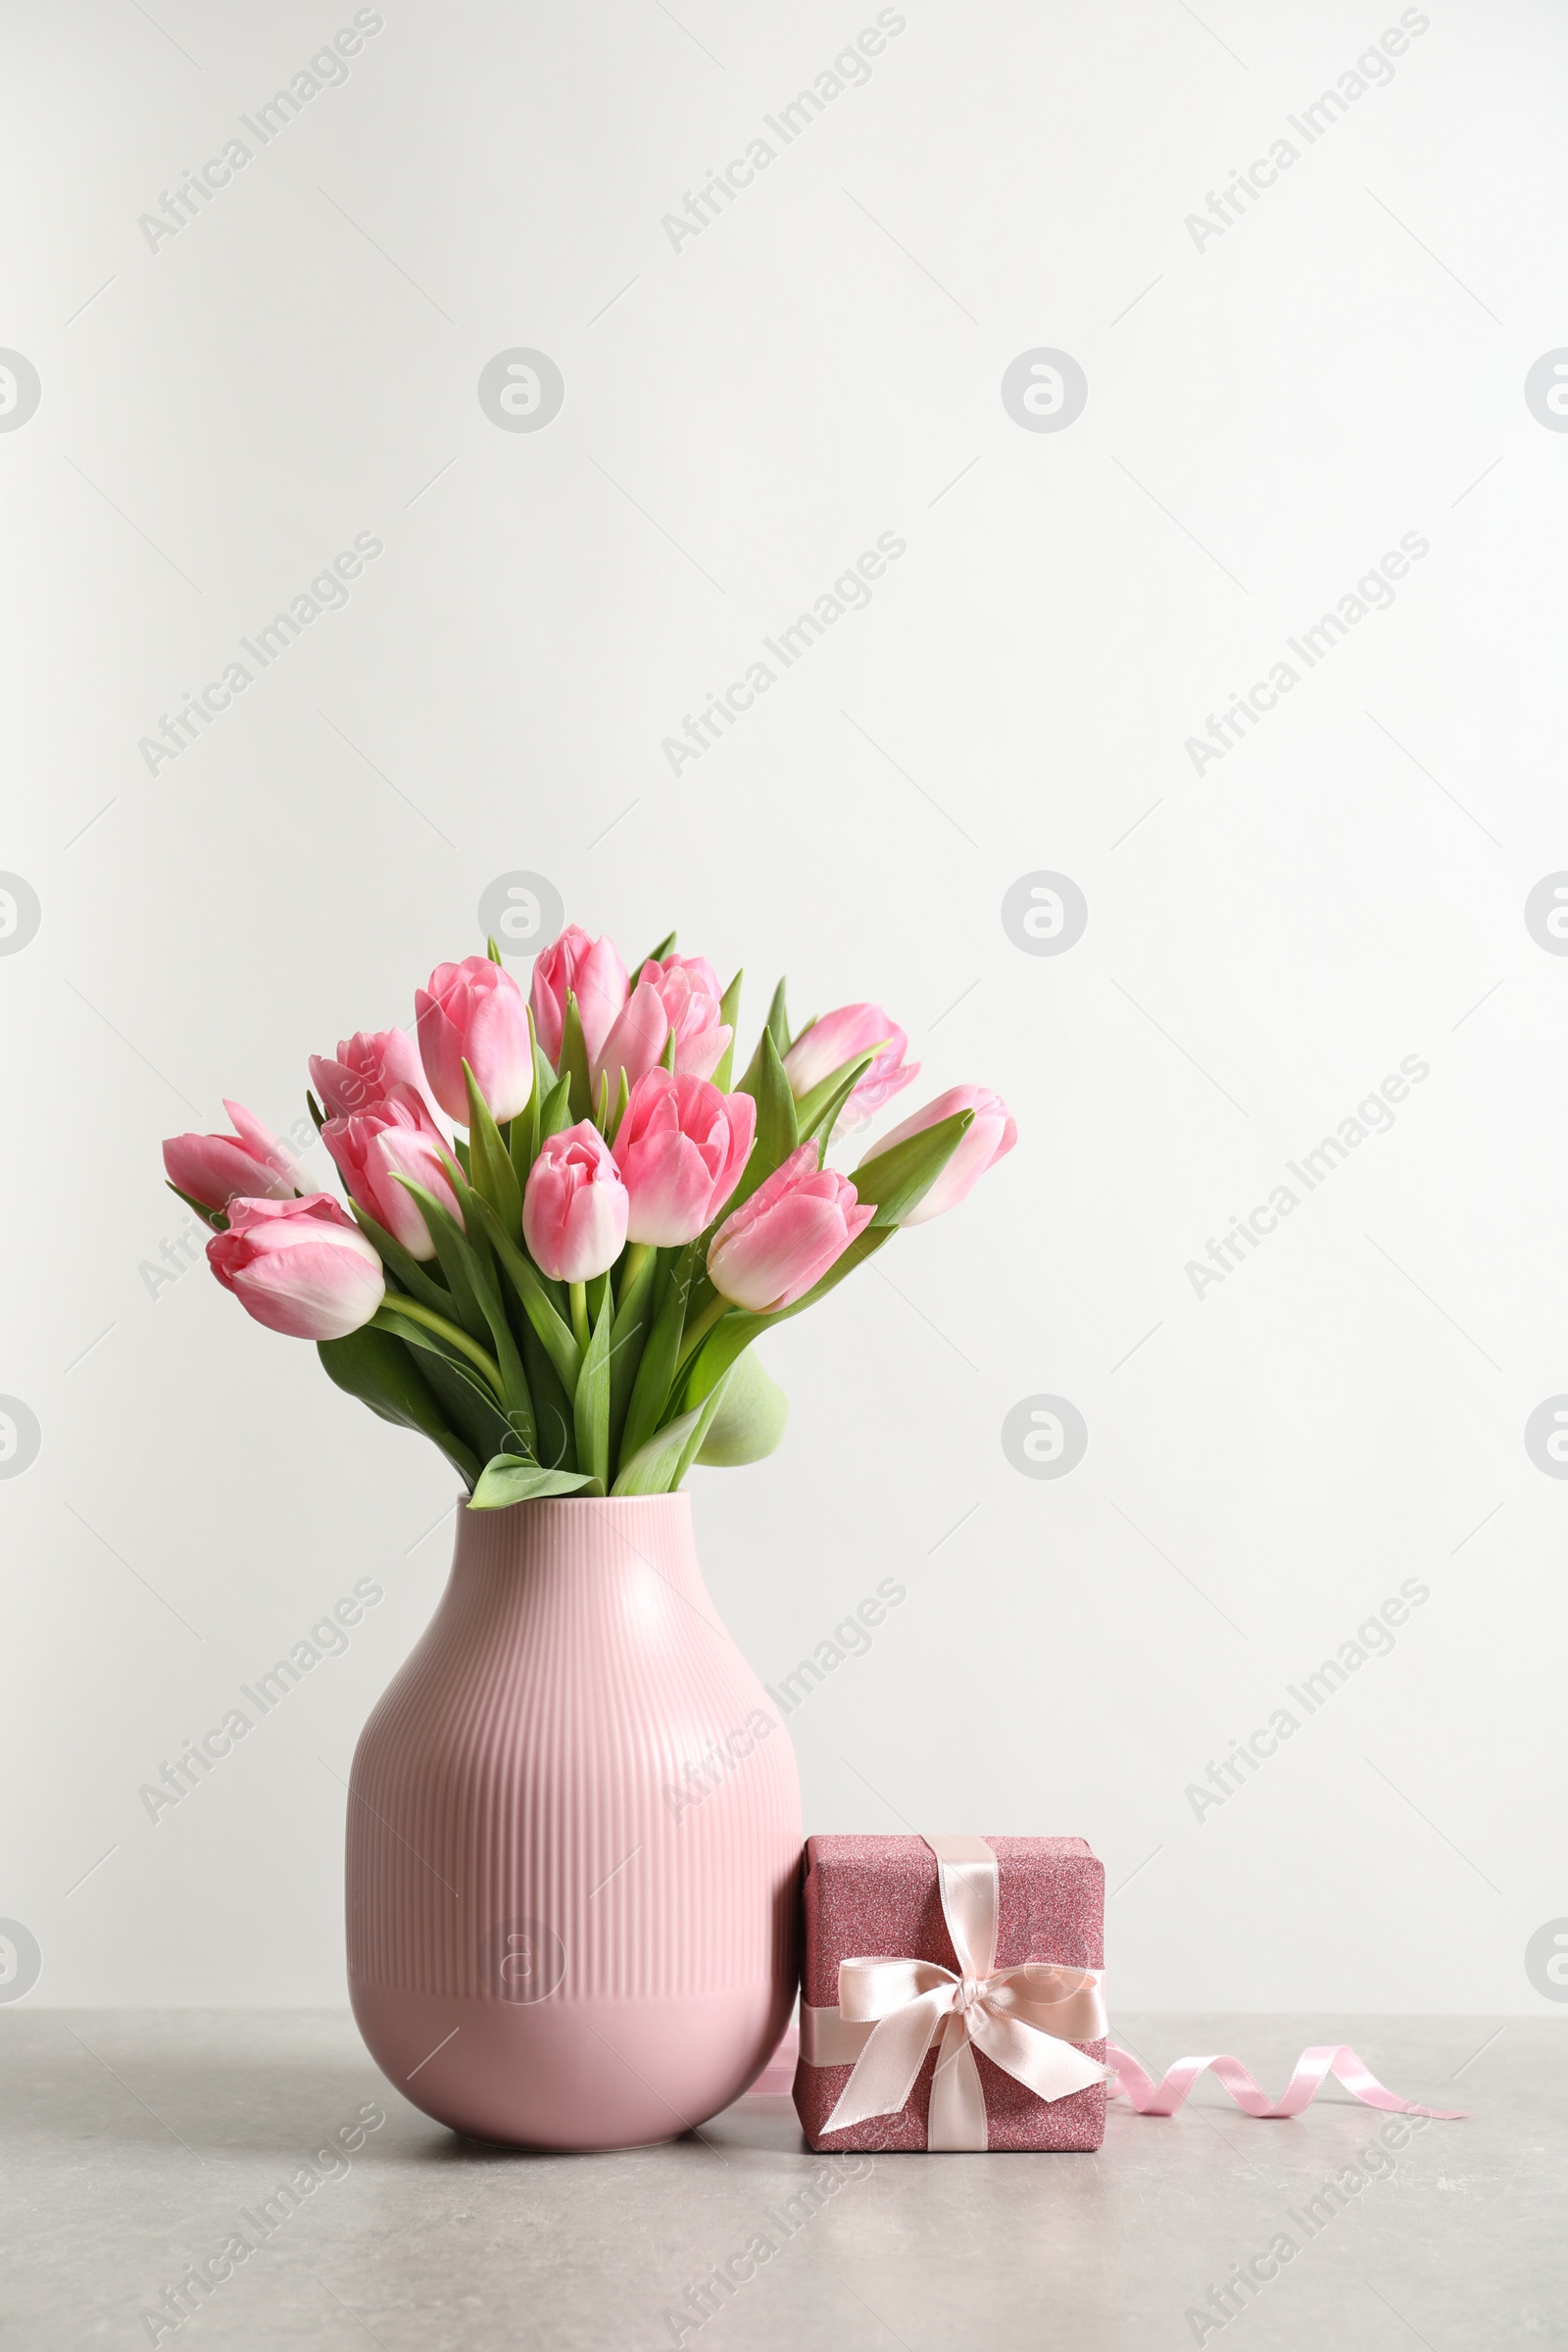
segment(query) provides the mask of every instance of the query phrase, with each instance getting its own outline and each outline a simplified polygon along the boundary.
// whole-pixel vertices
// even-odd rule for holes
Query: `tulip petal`
[[[640,981],[609,1033],[593,1075],[596,1082],[601,1073],[608,1073],[612,1089],[618,1090],[620,1072],[624,1069],[630,1086],[659,1063],[670,1027],[659,991],[650,984]]]

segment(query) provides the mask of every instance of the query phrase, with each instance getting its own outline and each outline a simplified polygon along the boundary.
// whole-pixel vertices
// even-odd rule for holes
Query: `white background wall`
[[[877,18],[867,5],[383,6],[383,29],[195,220],[152,250],[137,221],[354,16],[351,6],[10,8],[0,182],[11,231],[1,338],[39,370],[38,413],[0,443],[8,692],[0,862],[38,894],[38,935],[0,963],[7,1067],[0,1386],[38,1417],[38,1459],[3,1482],[3,1913],[39,1939],[38,2002],[338,2002],[343,1782],[359,1724],[426,1621],[445,1576],[453,1479],[430,1448],[376,1422],[192,1270],[150,1296],[145,1268],[186,1220],[161,1185],[160,1138],[220,1124],[223,1092],[284,1127],[302,1111],[306,1054],[398,1018],[433,962],[474,951],[481,892],[514,868],[548,875],[573,916],[639,954],[663,930],[753,979],[746,1043],[781,969],[799,1014],[871,995],[906,1023],[929,1089],[983,1079],[1016,1105],[1021,1145],[965,1212],[908,1236],[769,1353],[794,1404],[784,1450],[754,1470],[697,1474],[700,1545],[717,1604],[765,1680],[787,1671],[889,1573],[909,1598],[792,1719],[810,1829],[1084,1832],[1107,1862],[1114,1993],[1131,2005],[1438,2009],[1549,2012],[1523,1960],[1529,1936],[1563,1911],[1563,1534],[1568,1489],[1526,1454],[1526,1416],[1568,1386],[1564,961],[1526,931],[1526,893],[1568,861],[1562,787],[1565,438],[1527,408],[1525,372],[1568,337],[1562,295],[1564,16],[1528,0],[1433,0],[1396,69],[1309,147],[1286,126],[1400,18],[1395,5],[901,6],[905,29],[717,220],[674,249],[661,220]],[[150,1823],[136,1789],[367,1574],[385,1601],[191,1797]],[[884,531],[908,545],[875,592],[678,779],[660,744]],[[385,554],[195,745],[149,775],[137,742],[361,532]],[[1197,773],[1184,744],[1408,532],[1430,552],[1242,745]],[[1198,1297],[1185,1267],[1410,1054],[1431,1074],[1243,1267]],[[1242,1790],[1198,1818],[1187,1790],[1409,1577],[1431,1597]],[[475,396],[484,363],[517,345],[556,360],[566,403],[544,431],[500,431]],[[1090,398],[1067,430],[1023,431],[999,396],[1004,368],[1041,345],[1077,358]],[[1020,953],[1000,918],[1008,887],[1041,868],[1078,883],[1089,927],[1059,957]],[[1074,1402],[1090,1444],[1067,1477],[1021,1477],[1002,1450],[1004,1416],[1039,1393]],[[1250,213],[1200,247],[1185,219],[1283,134],[1302,152]]]

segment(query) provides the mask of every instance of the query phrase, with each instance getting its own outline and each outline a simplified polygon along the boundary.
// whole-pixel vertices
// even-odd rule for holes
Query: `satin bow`
[[[1035,1959],[1001,1970],[995,1967],[1000,1877],[995,1852],[981,1838],[951,1837],[926,1839],[936,1856],[943,1912],[959,1966],[956,1974],[934,1962],[902,1958],[849,1958],[840,1964],[838,2017],[846,2028],[871,2028],[824,2131],[832,2132],[904,2109],[931,2044],[940,2031],[941,2046],[931,2092],[927,2143],[931,2151],[983,2151],[989,2146],[984,2093],[974,2056],[976,2049],[1047,2102],[1106,2080],[1108,2070],[1071,2045],[1103,2037],[1107,2031],[1098,1972]]]

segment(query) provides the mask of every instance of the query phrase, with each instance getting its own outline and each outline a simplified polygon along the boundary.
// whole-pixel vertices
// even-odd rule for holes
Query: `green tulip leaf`
[[[478,1218],[523,1306],[529,1322],[544,1347],[567,1396],[574,1393],[580,1366],[580,1352],[571,1329],[555,1306],[544,1277],[520,1249],[502,1231],[498,1218],[481,1199],[477,1204]]]
[[[486,1463],[467,1505],[469,1509],[499,1509],[529,1500],[577,1493],[595,1487],[597,1482],[583,1474],[560,1472],[502,1453]]]
[[[470,1275],[471,1248],[450,1214],[418,1181],[398,1172],[394,1179],[416,1200],[434,1243],[437,1259],[449,1287],[448,1297],[438,1311],[447,1312],[477,1341],[486,1342],[490,1331]],[[466,1171],[449,1166],[449,1181],[466,1181]]]
[[[788,1158],[801,1140],[794,1098],[771,1033],[764,1029],[752,1069],[742,1081],[740,1091],[750,1094],[758,1104],[755,1140],[745,1170],[724,1208],[724,1216],[731,1214]]]
[[[517,1345],[509,1324],[492,1264],[482,1237],[482,1224],[486,1214],[499,1232],[499,1220],[464,1177],[454,1174],[453,1183],[466,1222],[463,1226],[423,1188],[406,1176],[398,1179],[418,1202],[456,1298],[460,1278],[476,1302],[483,1329],[469,1332],[475,1339],[491,1338],[509,1413],[531,1448],[536,1433],[531,1398]]]
[[[720,1093],[730,1092],[733,1065],[735,1035],[738,1024],[744,970],[738,970],[722,996],[719,1011],[719,1021],[730,1027],[731,1037],[713,1073],[711,1082]]]
[[[671,1268],[646,1343],[631,1393],[621,1443],[622,1459],[635,1455],[652,1440],[663,1415],[675,1378],[698,1244],[682,1250]]]
[[[765,1026],[780,1055],[788,1052],[792,1041],[786,1009],[786,981],[782,976],[776,986],[770,1004]]]
[[[539,1132],[541,1145],[555,1135],[564,1131],[574,1122],[570,1100],[571,1082],[569,1076],[564,1075],[554,1083],[540,1108]]]
[[[530,1004],[526,1009],[533,1078],[528,1103],[511,1122],[510,1151],[519,1191],[524,1186],[538,1151],[541,1133],[540,1118],[543,1103],[555,1082],[556,1074],[538,1044],[532,1007]]]
[[[608,1123],[603,1130],[608,1142],[612,1146],[629,1103],[629,1082],[626,1070],[621,1067],[616,1099]]]
[[[966,1109],[944,1119],[865,1160],[850,1177],[859,1201],[875,1203],[874,1225],[878,1228],[896,1227],[929,1191],[973,1122],[974,1112]]]
[[[434,1393],[445,1419],[482,1462],[499,1453],[537,1450],[526,1443],[485,1382],[468,1366],[441,1352],[428,1334],[420,1334],[426,1344],[417,1366]],[[399,1335],[413,1344],[414,1325],[404,1325]]]
[[[214,1231],[227,1231],[228,1221],[225,1213],[212,1208],[181,1190],[166,1178],[166,1187],[189,1209]]]
[[[368,1212],[351,1200],[349,1211],[404,1290],[438,1312],[453,1316],[456,1304],[452,1293],[429,1275],[425,1265],[419,1261]]]
[[[562,1071],[569,1086],[570,1119],[565,1124],[581,1121],[591,1115],[593,1106],[593,1091],[586,1044],[575,995],[568,990],[566,994],[561,1060]]]
[[[551,1357],[525,1312],[522,1321],[520,1343],[535,1412],[537,1434],[534,1450],[542,1464],[567,1471],[576,1468],[570,1394],[561,1381]]]
[[[607,1284],[605,1298],[583,1356],[573,1399],[574,1436],[578,1464],[607,1491],[609,1485],[610,1396],[611,1390],[610,1348],[614,1306]]]
[[[612,1460],[619,1459],[624,1427],[632,1392],[653,1318],[652,1301],[659,1253],[652,1246],[632,1245],[623,1268],[620,1294],[612,1329],[610,1352],[610,1441]]]
[[[779,1057],[789,1051],[790,1041],[785,1005],[785,981],[781,979],[775,990],[768,1015],[745,1074],[739,1082],[738,1091],[746,1092],[760,1100],[759,1089],[766,1058],[765,1048],[770,1040]]]
[[[741,1466],[766,1457],[780,1446],[788,1416],[788,1398],[759,1360],[754,1350],[749,1348],[738,1357],[723,1388],[719,1407],[696,1455],[697,1463],[707,1466]]]
[[[460,1236],[468,1254],[470,1277],[487,1322],[506,1396],[509,1414],[531,1451],[535,1446],[536,1430],[531,1395],[518,1345],[507,1311],[496,1267],[485,1238],[487,1224],[502,1232],[499,1216],[474,1190],[458,1178],[455,1185],[465,1221]]]
[[[379,1417],[431,1438],[470,1489],[480,1475],[479,1457],[449,1427],[429,1387],[399,1339],[367,1326],[340,1339],[318,1343],[318,1354],[332,1383],[369,1407]]]
[[[611,1491],[613,1495],[650,1495],[673,1492],[702,1444],[722,1397],[722,1383],[701,1405],[660,1429],[625,1462]]]
[[[466,1059],[463,1063],[469,1112],[469,1140],[473,1187],[488,1201],[509,1233],[520,1233],[521,1192],[510,1152]]]
[[[460,1350],[455,1342],[428,1329],[425,1324],[404,1310],[414,1305],[400,1295],[389,1291],[367,1328],[396,1337],[429,1360],[432,1375],[438,1382],[448,1374],[475,1395],[500,1421],[504,1435],[484,1450],[494,1450],[516,1433],[499,1392],[499,1371],[493,1381],[477,1369],[471,1358]]]
[[[842,1065],[800,1099],[795,1107],[801,1141],[815,1140],[819,1143],[819,1164],[823,1160],[837,1121],[856,1087],[875,1058],[876,1048]]]

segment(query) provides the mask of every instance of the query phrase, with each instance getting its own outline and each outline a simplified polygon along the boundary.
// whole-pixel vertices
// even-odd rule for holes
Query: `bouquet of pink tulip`
[[[347,1214],[241,1104],[227,1103],[235,1136],[179,1136],[163,1147],[170,1186],[217,1230],[207,1252],[217,1278],[268,1328],[314,1341],[330,1379],[383,1417],[430,1436],[463,1477],[474,1507],[499,1507],[539,1495],[659,1494],[677,1488],[694,1461],[736,1465],[769,1453],[783,1433],[784,1398],[748,1350],[756,1337],[824,1297],[897,1230],[955,1204],[1016,1138],[1001,1098],[983,1089],[955,1088],[892,1130],[847,1178],[824,1164],[837,1124],[858,1125],[915,1077],[904,1033],[874,1004],[844,1006],[790,1036],[782,981],[744,1078],[730,1087],[741,975],[721,992],[711,965],[662,943],[632,982],[613,945],[571,926],[537,958],[526,1003],[497,952],[438,967],[416,997],[417,1048],[402,1030],[353,1036],[332,1058],[312,1056],[310,1109],[350,1200]]]

